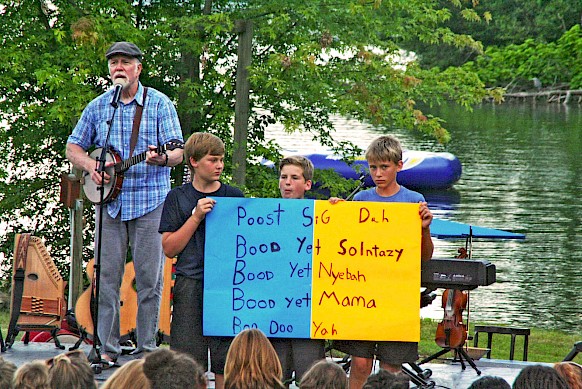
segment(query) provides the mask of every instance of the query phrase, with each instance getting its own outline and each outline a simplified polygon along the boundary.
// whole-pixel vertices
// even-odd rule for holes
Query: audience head
[[[308,371],[304,373],[299,386],[302,389],[348,389],[348,381],[346,373],[341,366],[334,362],[325,360],[321,360],[312,365]]]
[[[12,381],[14,373],[17,370],[16,365],[0,356],[0,389],[10,389],[12,385]]]
[[[510,384],[504,379],[500,377],[494,376],[484,376],[474,381],[471,385],[470,385],[468,389],[511,389]]]
[[[159,349],[146,355],[144,359],[143,370],[151,386],[151,389],[180,389],[184,388],[205,389],[207,385],[205,373],[201,365],[188,355],[165,348],[159,348]]]
[[[582,389],[582,367],[580,364],[570,361],[565,361],[563,362],[559,362],[554,365],[555,370],[561,375],[567,383],[570,389]]]
[[[117,389],[121,388],[126,389],[150,389],[151,387],[150,383],[144,372],[144,359],[136,359],[138,360],[133,360],[124,364],[111,375],[105,382],[101,389]]]
[[[44,361],[33,361],[20,366],[15,372],[12,384],[12,389],[50,389],[48,367]]]
[[[409,377],[400,372],[396,374],[388,371],[384,369],[380,369],[377,373],[369,376],[364,385],[362,389],[408,389],[410,385],[409,381]]]
[[[244,330],[235,337],[229,348],[226,359],[225,366],[225,389],[283,388],[282,380],[282,368],[276,352],[267,337],[259,330],[254,328]]]
[[[532,365],[526,367],[520,371],[513,384],[513,389],[569,389],[565,381],[554,368],[542,365]]]
[[[97,387],[94,377],[94,373],[86,356],[81,350],[73,350],[75,351],[66,352],[46,361],[49,368],[49,381],[51,389],[96,389]]]

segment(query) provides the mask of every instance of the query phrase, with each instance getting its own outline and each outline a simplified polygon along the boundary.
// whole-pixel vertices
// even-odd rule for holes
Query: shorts
[[[171,327],[171,336],[170,349],[189,354],[207,370],[209,365],[211,371],[216,374],[223,374],[226,357],[232,338],[230,337],[203,336],[203,281],[177,275],[173,291],[173,309]],[[210,362],[208,358],[208,350],[210,350]]]
[[[333,340],[333,348],[337,350],[353,356],[373,359],[374,357],[384,363],[398,365],[405,363],[414,363],[418,358],[418,343],[414,342],[386,341],[374,342],[376,341],[342,340]]]
[[[318,339],[300,339],[278,338],[270,338],[271,343],[276,351],[282,366],[283,374],[283,381],[290,382],[292,377],[292,373],[295,372],[295,381],[299,382],[306,371],[316,362],[325,358],[325,341]]]

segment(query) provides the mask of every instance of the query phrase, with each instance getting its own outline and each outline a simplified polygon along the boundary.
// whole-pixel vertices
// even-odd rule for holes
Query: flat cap
[[[107,59],[115,55],[123,55],[136,58],[141,59],[143,54],[139,48],[135,44],[128,42],[115,42],[110,46],[105,55]]]

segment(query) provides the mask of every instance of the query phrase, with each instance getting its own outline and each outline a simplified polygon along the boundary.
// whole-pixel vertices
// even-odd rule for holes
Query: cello
[[[443,292],[442,299],[442,306],[444,310],[444,316],[442,321],[438,324],[435,336],[435,341],[441,348],[457,348],[462,346],[465,342],[467,338],[467,327],[463,322],[463,312],[467,306],[468,296],[467,292],[454,289],[447,289]],[[467,258],[468,254],[466,248],[458,248],[459,255],[456,258]]]
[[[444,313],[443,320],[438,324],[435,337],[435,341],[440,347],[447,348],[456,348],[460,347],[465,343],[467,336],[467,329],[462,319],[462,311],[466,308],[467,300],[467,294],[462,291],[454,289],[446,289],[443,294],[442,298]]]

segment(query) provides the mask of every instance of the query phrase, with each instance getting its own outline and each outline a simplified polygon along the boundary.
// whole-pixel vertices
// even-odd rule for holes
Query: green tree
[[[470,32],[477,40],[482,41],[485,46],[493,45],[504,46],[511,44],[520,44],[528,39],[533,38],[540,42],[546,43],[555,41],[573,26],[579,24],[582,13],[582,3],[578,1],[560,0],[488,0],[481,1],[477,8],[480,12],[490,12],[492,16],[490,24],[484,28],[479,28],[475,26],[469,26]]]
[[[574,26],[579,25],[582,15],[582,2],[565,0],[484,0],[480,1],[465,0],[461,3],[475,3],[474,10],[483,17],[479,20],[462,17],[461,13],[451,12],[450,17],[444,24],[454,32],[467,34],[483,44],[486,48],[491,46],[504,47],[511,45],[520,45],[531,38],[540,43],[549,43],[558,40],[563,34]],[[451,66],[459,66],[470,60],[474,60],[479,53],[469,47],[457,47],[451,44],[429,45],[414,38],[403,46],[417,52],[423,67],[431,67],[438,66],[444,68]],[[448,0],[441,0],[440,5],[453,11],[456,6]]]
[[[582,31],[579,25],[575,25],[554,42],[544,43],[533,39],[529,39],[519,45],[513,44],[503,47],[492,46],[486,49],[485,53],[463,66],[469,71],[474,71],[479,74],[480,79],[489,87],[501,87],[510,91],[516,89],[533,89],[533,79],[538,78],[543,86],[558,88],[559,87],[578,89],[582,87],[582,63],[580,59],[582,47]]]
[[[104,52],[112,42],[122,40],[134,41],[145,53],[142,82],[162,91],[175,101],[185,135],[201,130],[213,132],[225,140],[228,148],[227,160],[231,154],[235,88],[237,38],[232,28],[237,20],[251,21],[254,27],[252,61],[250,69],[251,94],[248,145],[247,194],[268,196],[276,193],[274,172],[256,163],[257,157],[278,158],[279,146],[265,141],[265,128],[278,121],[289,131],[299,131],[348,155],[357,152],[353,146],[334,142],[330,114],[342,115],[383,126],[398,126],[422,131],[445,143],[449,137],[440,119],[420,111],[415,104],[424,103],[429,107],[449,99],[470,108],[487,94],[476,74],[457,68],[450,68],[443,72],[422,69],[414,63],[400,64],[400,41],[414,38],[434,44],[446,42],[460,46],[480,48],[469,36],[455,34],[442,25],[451,12],[438,6],[436,1],[324,0],[187,1],[183,0],[86,0],[74,2],[66,0],[13,0],[0,5],[0,29],[2,36],[0,51],[0,144],[5,151],[6,161],[0,169],[0,225],[7,225],[0,238],[3,255],[10,259],[14,233],[29,229],[46,239],[51,254],[64,272],[68,249],[67,211],[58,202],[58,176],[70,168],[63,155],[67,137],[85,105],[109,87]],[[86,259],[91,258],[92,207],[88,207],[85,246]],[[470,18],[476,15],[473,9],[456,8]],[[10,267],[6,260],[2,264],[4,271]]]

